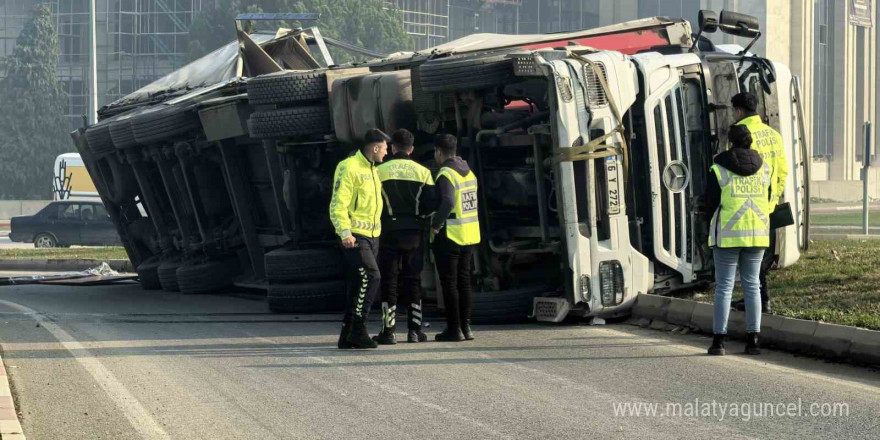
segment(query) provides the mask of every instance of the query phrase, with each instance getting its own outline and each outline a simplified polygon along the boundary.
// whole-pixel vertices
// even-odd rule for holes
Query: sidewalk
[[[846,212],[860,212],[864,209],[861,203],[842,202],[840,203],[811,203],[810,210],[813,213],[823,213]],[[880,211],[880,202],[871,202],[869,206],[872,212]]]

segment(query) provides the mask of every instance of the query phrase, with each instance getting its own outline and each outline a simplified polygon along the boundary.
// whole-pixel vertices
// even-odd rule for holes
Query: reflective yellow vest
[[[334,178],[334,186],[329,211],[331,221],[338,236],[343,239],[355,234],[370,238],[380,237],[381,225],[380,219],[383,207],[381,193],[382,189],[377,167],[364,156],[361,151],[357,152],[340,162],[337,166]]]
[[[717,178],[721,191],[720,205],[711,220],[709,239],[709,246],[724,248],[747,247],[769,247],[769,217],[771,206],[768,200],[771,171],[766,163],[762,166],[763,171],[750,176],[740,176],[716,164],[711,167]]]
[[[747,127],[752,137],[751,149],[759,153],[765,164],[769,165],[771,174],[769,195],[772,207],[776,206],[783,193],[789,169],[782,136],[775,129],[763,123],[759,114],[741,119],[736,125],[742,125]]]
[[[463,246],[476,244],[481,241],[478,213],[478,201],[477,194],[478,186],[477,179],[473,172],[469,171],[467,175],[463,177],[456,171],[448,167],[442,167],[438,174],[438,179],[442,176],[447,177],[455,190],[455,198],[452,213],[446,221],[446,235],[451,241]]]

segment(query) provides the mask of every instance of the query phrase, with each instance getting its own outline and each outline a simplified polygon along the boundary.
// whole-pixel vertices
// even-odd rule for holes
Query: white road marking
[[[4,305],[31,315],[39,324],[53,335],[87,371],[123,413],[142,438],[151,440],[156,439],[171,439],[150,413],[100,361],[90,353],[88,349],[78,342],[67,332],[38,312],[25,306],[5,300],[0,300],[0,304]]]

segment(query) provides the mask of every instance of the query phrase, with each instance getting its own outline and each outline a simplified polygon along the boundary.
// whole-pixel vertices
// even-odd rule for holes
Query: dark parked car
[[[97,246],[119,246],[121,242],[114,225],[103,205],[99,202],[77,201],[57,201],[51,203],[33,216],[12,217],[10,224],[10,240],[16,242],[33,242],[36,248],[67,247],[74,245]]]

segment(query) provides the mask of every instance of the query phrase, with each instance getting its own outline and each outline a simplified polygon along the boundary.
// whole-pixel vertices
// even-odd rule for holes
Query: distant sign
[[[850,7],[850,24],[863,27],[870,28],[873,26],[872,13],[872,0],[851,0]]]

